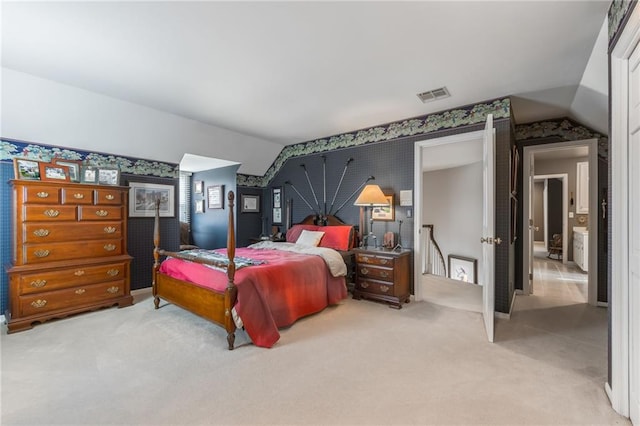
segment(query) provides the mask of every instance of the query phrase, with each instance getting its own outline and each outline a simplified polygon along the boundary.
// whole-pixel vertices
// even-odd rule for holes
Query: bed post
[[[228,234],[227,243],[228,265],[227,269],[228,283],[225,292],[225,327],[228,333],[227,339],[229,350],[233,350],[234,346],[236,326],[231,311],[236,302],[237,290],[234,280],[236,267],[234,263],[236,243],[235,239],[234,210],[234,192],[229,190],[228,197]]]
[[[156,201],[153,237],[154,248],[153,253],[154,261],[152,279],[152,292],[154,299],[154,303],[155,309],[159,309],[159,298],[157,295],[157,272],[160,265],[159,258],[160,231],[159,228],[159,219],[160,199],[156,200]]]

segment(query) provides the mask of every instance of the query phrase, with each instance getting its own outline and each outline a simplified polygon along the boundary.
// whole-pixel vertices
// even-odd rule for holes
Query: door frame
[[[562,195],[563,199],[562,204],[562,221],[563,243],[563,252],[562,263],[567,264],[568,242],[568,195],[568,174],[564,173],[562,174],[534,175],[534,181],[544,181],[545,186],[544,199],[543,201],[544,205],[544,224],[545,230],[544,234],[545,248],[548,249],[548,244],[549,244],[547,232],[548,226],[548,193],[547,188],[549,179],[560,179],[562,182]],[[526,201],[528,207],[529,200]]]
[[[536,152],[565,149],[571,147],[588,145],[589,149],[588,157],[589,165],[589,205],[590,213],[588,219],[588,229],[592,230],[589,235],[588,272],[588,303],[593,306],[597,306],[597,292],[598,264],[597,260],[598,252],[598,218],[600,211],[598,192],[598,163],[597,159],[598,139],[588,139],[584,140],[561,142],[547,144],[523,146],[523,180],[528,178],[530,174],[530,159]],[[529,258],[526,254],[526,249],[530,243],[530,232],[528,232],[529,216],[529,185],[523,185],[523,207],[521,217],[523,225],[523,250],[522,255],[523,263],[522,272],[523,294],[530,294],[528,273],[529,269]],[[563,221],[563,232],[569,232],[564,229],[565,220],[568,224],[568,207],[563,208],[565,215]],[[563,207],[566,201],[565,192],[567,186],[563,185]],[[566,253],[568,237],[563,240],[563,249]],[[590,212],[598,212],[596,215]]]
[[[615,411],[624,416],[630,416],[630,380],[631,362],[637,368],[638,359],[631,359],[630,324],[630,311],[640,309],[637,303],[630,300],[629,273],[628,209],[629,171],[627,162],[629,145],[628,129],[629,119],[629,87],[628,83],[629,65],[629,58],[640,41],[640,7],[634,7],[610,55],[610,101],[611,105],[610,164],[611,176],[610,199],[611,249],[610,253],[611,267],[610,290],[610,358],[611,374],[609,380],[605,385],[605,389]]]

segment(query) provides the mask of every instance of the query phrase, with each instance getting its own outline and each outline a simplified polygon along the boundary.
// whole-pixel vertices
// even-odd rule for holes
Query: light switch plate
[[[569,218],[574,218],[574,212],[569,212]]]

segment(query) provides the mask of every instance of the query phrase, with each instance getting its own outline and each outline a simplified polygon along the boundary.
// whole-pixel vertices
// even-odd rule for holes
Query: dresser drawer
[[[114,220],[118,220],[122,219],[122,207],[97,206],[79,206],[79,221],[91,221]]]
[[[60,187],[44,185],[38,185],[36,186],[26,186],[22,188],[23,192],[24,202],[26,204],[46,204],[51,205],[60,203],[60,193],[61,189]]]
[[[119,255],[124,252],[122,239],[105,240],[95,241],[97,240],[79,242],[77,241],[61,243],[25,244],[23,251],[25,257],[24,263],[29,264],[50,262],[75,259],[110,256]]]
[[[114,221],[112,222],[86,223],[79,223],[75,222],[67,223],[23,223],[23,241],[27,243],[64,242],[82,240],[109,238],[122,238],[122,223]]]
[[[394,268],[394,258],[392,257],[373,255],[358,253],[357,256],[357,262],[360,263],[385,266],[390,268]]]
[[[356,289],[364,292],[382,295],[394,296],[394,286],[392,282],[381,281],[369,279],[358,279],[356,283]]]
[[[63,188],[62,193],[62,204],[79,204],[84,205],[89,204],[89,205],[94,203],[94,191],[89,188]]]
[[[126,263],[120,262],[96,266],[77,266],[62,270],[50,271],[22,274],[19,278],[19,294],[22,295],[44,292],[83,285],[99,283],[117,280],[121,280],[126,277]]]
[[[123,192],[113,189],[104,188],[104,189],[101,188],[96,190],[96,204],[107,205],[120,205],[124,202],[123,197]]]
[[[48,206],[26,205],[24,208],[24,215],[25,213],[24,221],[77,221],[77,207],[68,205],[64,206]]]
[[[359,264],[357,270],[357,276],[360,278],[372,278],[387,281],[393,282],[394,278],[394,270],[389,268],[384,268],[380,267],[372,266],[368,264]]]
[[[119,280],[110,282],[77,287],[29,295],[21,296],[19,299],[21,314],[27,316],[41,314],[94,302],[98,302],[124,295],[125,289],[125,280]]]

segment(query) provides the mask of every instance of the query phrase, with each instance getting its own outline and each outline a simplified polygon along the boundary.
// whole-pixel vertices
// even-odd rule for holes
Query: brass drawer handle
[[[388,263],[390,261],[387,259],[381,258],[380,260],[380,264],[383,264],[384,265]]]
[[[361,282],[360,285],[362,288],[368,288],[369,286],[370,285],[366,282]]]
[[[106,226],[108,227],[104,227],[104,232],[110,234],[114,233],[118,230],[117,229],[116,227]]]
[[[60,211],[52,209],[48,209],[43,212],[44,215],[50,217],[54,218],[60,215]]]
[[[94,213],[98,216],[101,217],[106,217],[108,215],[108,211],[102,210],[98,210]]]
[[[44,249],[40,249],[35,251],[34,250],[34,255],[37,257],[41,258],[49,256],[50,252],[49,250]]]
[[[42,229],[42,228],[33,231],[33,234],[38,237],[45,237],[49,235],[50,231],[47,229]]]
[[[80,193],[76,193],[72,196],[76,199],[84,199],[85,195]]]
[[[45,280],[38,279],[33,281],[30,284],[31,287],[36,288],[40,288],[45,286],[47,281]]]
[[[116,245],[112,244],[107,244],[102,247],[107,251],[112,251],[116,249]]]
[[[79,289],[75,290],[75,294],[80,295],[84,294],[86,291],[87,290],[80,288],[82,289]]]
[[[74,275],[79,277],[84,275],[85,273],[85,271],[83,270],[78,270],[74,272]]]
[[[115,199],[115,196],[111,194],[108,194],[104,197],[108,200],[110,200],[110,201]]]
[[[365,256],[361,256],[362,261],[366,263],[369,263],[370,261],[369,257]]]
[[[360,274],[367,275],[369,272],[370,271],[366,268],[361,268],[360,272],[362,273]]]
[[[119,273],[119,269],[111,269],[107,271],[107,274],[112,277],[117,276]]]
[[[50,193],[43,191],[36,193],[37,197],[42,198],[48,198]]]
[[[38,299],[38,300],[31,302],[31,306],[32,306],[35,308],[40,308],[44,307],[47,303],[47,301],[43,299]]]
[[[113,294],[117,293],[119,291],[119,287],[117,286],[113,286],[106,289],[107,292]]]
[[[390,288],[389,286],[381,285],[380,288],[381,291],[385,293],[388,292],[389,288]]]
[[[389,273],[385,271],[381,271],[383,272],[380,272],[380,276],[383,278],[387,278],[389,277]]]

